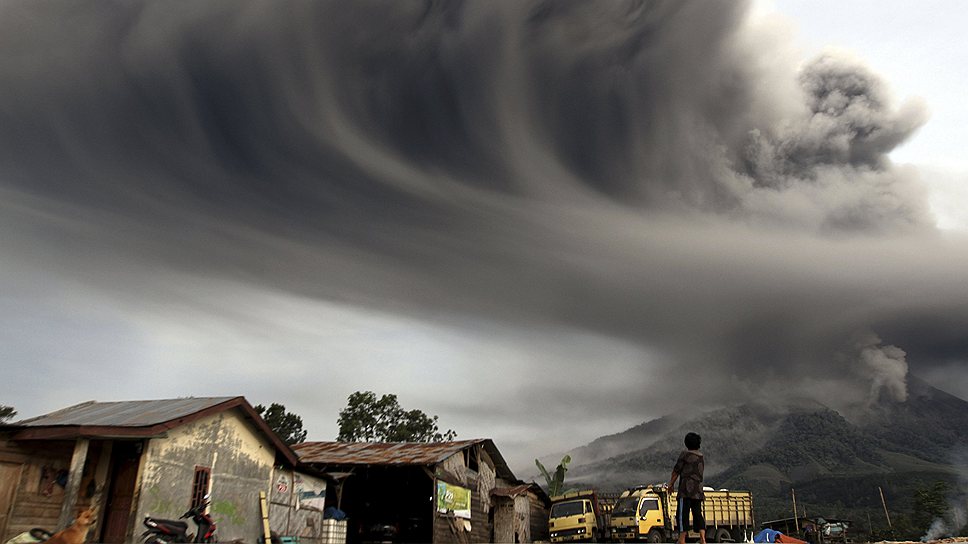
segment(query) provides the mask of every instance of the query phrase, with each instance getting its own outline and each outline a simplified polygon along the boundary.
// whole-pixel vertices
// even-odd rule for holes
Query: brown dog
[[[46,542],[50,544],[84,544],[88,532],[95,520],[93,509],[88,509],[80,512],[72,525],[67,528],[52,535]]]

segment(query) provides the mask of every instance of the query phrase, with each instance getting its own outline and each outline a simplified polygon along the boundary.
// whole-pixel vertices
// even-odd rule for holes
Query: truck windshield
[[[583,501],[570,501],[559,503],[553,505],[550,515],[553,518],[580,515],[584,513]]]
[[[635,515],[638,499],[634,497],[626,497],[618,500],[612,510],[612,517],[630,517]]]

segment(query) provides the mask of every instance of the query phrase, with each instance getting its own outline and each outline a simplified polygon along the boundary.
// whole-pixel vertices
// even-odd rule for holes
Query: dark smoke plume
[[[894,166],[887,155],[925,121],[924,107],[913,101],[896,106],[880,79],[857,61],[829,55],[804,65],[797,78],[774,66],[741,2],[385,2],[208,2],[4,3],[0,7],[0,216],[3,254],[47,268],[69,267],[77,281],[103,289],[142,293],[164,270],[445,321],[455,314],[526,327],[587,331],[647,348],[656,357],[626,371],[657,385],[652,396],[628,390],[636,403],[685,402],[673,384],[692,382],[697,397],[755,391],[763,381],[842,399],[853,378],[866,384],[858,402],[885,395],[903,401],[905,368],[965,358],[965,350],[932,354],[917,363],[904,356],[929,352],[910,331],[926,316],[944,325],[941,345],[957,346],[956,335],[968,322],[964,243],[937,236],[915,171]]]

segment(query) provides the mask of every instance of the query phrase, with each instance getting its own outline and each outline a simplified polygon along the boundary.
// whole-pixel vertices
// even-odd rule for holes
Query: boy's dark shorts
[[[703,501],[700,499],[692,499],[685,497],[679,497],[677,503],[675,526],[677,532],[682,532],[690,530],[689,515],[691,511],[692,518],[691,529],[697,531],[705,529],[705,521],[702,512]]]

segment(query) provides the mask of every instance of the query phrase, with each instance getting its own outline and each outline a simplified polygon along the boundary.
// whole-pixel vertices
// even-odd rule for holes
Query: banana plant
[[[536,464],[546,481],[548,488],[548,492],[550,496],[555,496],[565,492],[564,484],[565,474],[567,470],[567,466],[571,461],[570,455],[565,455],[557,466],[553,476],[552,476],[539,460],[535,459]]]

